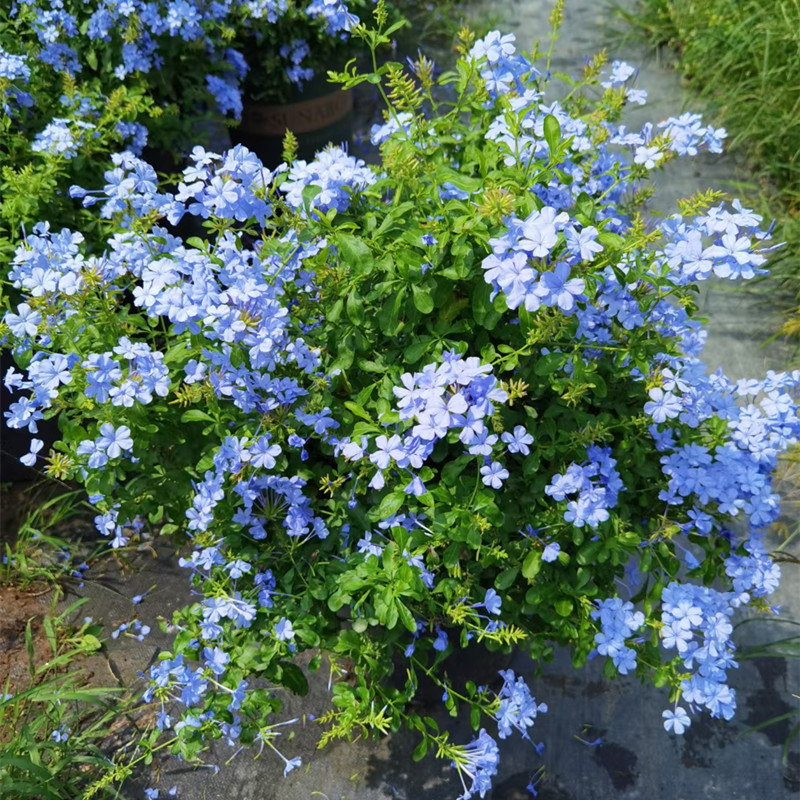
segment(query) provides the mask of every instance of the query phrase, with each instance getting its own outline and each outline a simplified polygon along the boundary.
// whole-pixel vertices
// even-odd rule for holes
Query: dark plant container
[[[43,447],[39,455],[46,455],[54,443],[60,439],[57,418],[37,421],[38,433],[30,434],[27,429],[16,429],[7,427],[4,415],[12,403],[24,395],[20,393],[11,394],[0,381],[0,483],[32,481],[40,476],[41,468],[35,469],[27,467],[19,460],[28,453],[32,437],[43,441]],[[3,350],[0,354],[0,377],[4,376],[9,368],[16,365],[9,350]],[[37,464],[42,465],[42,461],[37,458]]]
[[[244,97],[241,125],[230,129],[231,142],[242,144],[257,155],[267,167],[273,168],[282,162],[283,140],[286,131],[291,130],[299,140],[297,157],[308,161],[314,158],[315,153],[330,143],[337,145],[349,143],[353,129],[353,93],[335,87],[320,77],[308,83],[302,91],[294,90],[284,102],[266,100],[256,101]]]

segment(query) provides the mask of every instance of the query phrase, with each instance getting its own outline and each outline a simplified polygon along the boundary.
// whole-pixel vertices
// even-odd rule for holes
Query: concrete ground
[[[537,676],[534,665],[520,652],[511,659],[512,668],[528,677],[538,700],[548,702],[550,712],[537,721],[536,735],[547,744],[541,756],[519,738],[501,743],[501,769],[490,796],[491,800],[515,800],[530,796],[524,788],[536,770],[545,768],[539,787],[540,800],[737,800],[779,800],[800,795],[800,740],[795,739],[784,765],[781,748],[798,716],[749,733],[754,726],[799,708],[800,659],[758,658],[744,660],[731,678],[739,696],[739,712],[730,724],[698,717],[682,738],[664,732],[660,712],[668,705],[665,692],[642,686],[634,679],[604,680],[599,662],[575,673],[563,652]],[[311,722],[295,726],[293,739],[283,742],[285,756],[303,756],[303,767],[282,778],[282,763],[268,753],[254,761],[253,753],[243,752],[216,774],[210,769],[195,770],[174,760],[144,782],[134,781],[123,791],[126,798],[143,798],[142,787],[158,785],[163,792],[177,784],[180,800],[437,800],[459,796],[459,784],[454,770],[430,756],[416,765],[409,759],[417,739],[402,732],[377,742],[337,743],[321,752],[315,749],[317,731]],[[705,355],[710,370],[722,366],[730,377],[761,376],[766,369],[786,367],[789,354],[778,345],[760,345],[779,326],[767,292],[736,291],[714,284],[703,288],[702,311],[708,318],[709,339]],[[93,615],[115,624],[136,615],[154,625],[156,612],[166,613],[188,599],[187,577],[168,553],[156,559],[144,551],[134,560],[134,576],[123,578],[111,567],[103,579],[86,585]],[[612,19],[604,0],[567,0],[565,26],[552,64],[554,71],[577,72],[587,57],[608,43],[602,27]],[[728,156],[706,156],[674,162],[659,178],[655,208],[670,212],[676,199],[708,186],[725,188],[736,175],[736,165]],[[661,67],[647,51],[633,45],[623,50],[611,47],[608,54],[642,66],[637,85],[649,91],[649,103],[631,121],[657,120],[680,113],[689,104],[676,74]],[[502,17],[498,28],[516,33],[518,45],[524,48],[547,36],[547,20],[553,0],[481,1],[474,12]],[[104,671],[131,684],[169,639],[156,633],[140,644],[123,638],[111,644]],[[286,717],[319,714],[328,707],[327,673],[312,678],[309,697],[289,699]],[[800,619],[797,565],[786,564],[779,598],[785,618]],[[741,628],[741,647],[793,633],[788,625],[751,625]],[[208,754],[209,763],[223,764],[233,753],[224,743]],[[454,741],[470,741],[470,732],[461,722],[451,725]],[[133,607],[128,598],[158,584],[142,606]],[[796,508],[786,507],[787,516],[796,518]],[[490,673],[508,663],[486,666]]]

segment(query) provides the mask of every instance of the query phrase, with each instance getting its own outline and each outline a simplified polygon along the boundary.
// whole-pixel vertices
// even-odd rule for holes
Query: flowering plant
[[[188,759],[215,738],[274,749],[290,772],[300,761],[282,754],[279,685],[303,694],[308,680],[293,656],[312,649],[311,670],[327,659],[333,678],[350,661],[352,681],[335,681],[321,741],[408,726],[421,734],[416,759],[432,747],[457,768],[465,798],[485,794],[498,767],[498,738],[529,733],[545,706],[511,670],[496,683],[453,685],[444,672],[448,657],[473,641],[496,651],[524,646],[534,659],[549,659],[555,645],[568,645],[578,667],[595,653],[606,657],[606,674],[635,672],[672,691],[663,725],[679,735],[701,710],[729,719],[736,703],[725,673],[735,663],[730,617],[744,603],[762,607],[779,580],[762,535],[779,511],[769,480],[778,454],[797,437],[796,372],[735,383],[700,361],[705,332],[693,316],[692,285],[713,275],[737,281],[762,273],[768,236],[757,216],[713,192],[682,202],[674,216],[653,224],[641,214],[652,170],[674,158],[720,148],[721,135],[690,113],[630,132],[618,123],[624,103],[646,101],[626,64],[595,59],[561,102],[547,99],[551,78],[496,31],[478,41],[463,33],[456,68],[434,80],[432,63],[420,55],[409,72],[394,62],[369,75],[341,74],[346,87],[371,80],[387,98],[387,121],[372,130],[382,161],[374,170],[335,147],[309,163],[290,158],[272,173],[242,146],[220,155],[196,147],[177,192],[159,191],[152,168],[128,153],[118,155],[102,192],[73,191],[120,225],[102,255],[84,255],[81,233],[40,226],[15,255],[10,278],[26,299],[5,314],[0,333],[19,361],[4,382],[21,395],[6,414],[9,425],[36,433],[38,420],[57,414],[64,439],[46,456],[34,437],[28,459],[51,475],[82,480],[97,511],[96,526],[118,548],[151,527],[190,538],[182,562],[200,599],[177,614],[175,647],[150,669],[146,698],[158,705],[153,739],[172,728],[175,751]],[[477,739],[460,745],[409,705],[423,676],[439,685],[448,710],[470,705]],[[203,219],[207,236],[181,241],[160,225],[188,214]],[[387,41],[385,5],[377,4],[377,30],[356,29],[373,50]]]
[[[186,142],[198,136],[197,120],[215,111],[225,113],[236,108],[238,81],[246,70],[240,55],[209,35],[232,1],[222,4],[197,0],[19,0],[8,11],[9,24],[39,62],[50,67],[55,73],[95,83],[107,94],[121,86],[136,87],[163,112],[156,121],[147,120],[152,145],[181,153]]]
[[[346,41],[358,18],[354,12],[366,8],[366,0],[135,0],[116,2],[107,0],[17,0],[10,15],[40,42],[39,58],[59,71],[89,73],[108,82],[121,81],[143,83],[159,106],[169,106],[181,116],[195,120],[209,104],[238,119],[241,114],[241,93],[244,82],[252,96],[265,95],[281,98],[293,86],[301,88],[315,73],[315,67],[327,66]],[[162,120],[161,137],[190,134],[172,114]]]
[[[76,182],[95,182],[101,179],[111,151],[126,147],[138,154],[146,142],[147,129],[136,119],[145,119],[157,112],[141,87],[134,84],[106,88],[96,79],[80,79],[68,63],[58,63],[53,48],[41,42],[26,16],[11,16],[4,9],[0,14],[0,150],[0,249],[7,261],[24,232],[24,225],[36,222],[46,213],[54,224],[77,225],[88,232],[97,224],[96,216],[82,211],[67,195],[68,186]]]
[[[95,185],[100,181],[109,153],[124,147],[138,156],[147,143],[177,152],[198,136],[197,123],[211,111],[241,117],[243,80],[254,95],[265,92],[279,95],[290,85],[302,86],[315,72],[305,58],[311,45],[318,64],[326,64],[358,19],[341,0],[314,0],[300,4],[283,0],[255,3],[238,0],[132,0],[123,3],[106,0],[20,0],[0,13],[0,101],[4,114],[0,122],[0,163],[3,199],[0,209],[0,245],[9,257],[25,226],[47,214],[51,224],[75,226],[90,234],[97,216],[81,214],[65,192],[70,184]],[[238,45],[248,52],[249,65]]]
[[[341,66],[354,54],[350,35],[361,14],[372,4],[366,0],[268,0],[258,3],[234,1],[228,3],[229,11],[222,20],[218,36],[231,44],[242,57],[248,68],[241,85],[245,96],[256,101],[264,100],[285,102],[289,97],[303,91],[311,80],[326,80],[327,70],[334,66]]]

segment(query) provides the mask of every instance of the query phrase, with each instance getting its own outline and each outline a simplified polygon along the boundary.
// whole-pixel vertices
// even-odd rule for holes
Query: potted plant
[[[323,741],[410,727],[421,737],[414,759],[432,751],[451,762],[461,780],[460,797],[484,796],[498,767],[499,740],[518,732],[527,738],[546,707],[521,677],[505,669],[489,684],[448,679],[447,661],[472,642],[503,653],[517,646],[546,661],[557,644],[570,646],[576,667],[599,653],[608,676],[634,672],[671,692],[663,726],[680,735],[698,713],[730,719],[736,703],[725,674],[735,661],[730,618],[744,604],[763,609],[780,576],[763,536],[779,509],[769,478],[779,453],[798,437],[797,372],[737,383],[705,369],[702,325],[694,318],[693,283],[712,276],[747,280],[763,270],[768,234],[753,213],[711,191],[682,202],[673,217],[650,223],[640,214],[654,170],[670,159],[720,147],[721,134],[691,114],[629,132],[617,122],[624,103],[644,101],[626,65],[595,59],[562,102],[548,99],[550,78],[497,31],[478,41],[464,31],[455,68],[437,79],[452,90],[441,100],[428,59],[382,66],[383,74],[341,74],[345,87],[370,80],[387,98],[387,120],[372,133],[383,157],[374,170],[337,147],[269,170],[241,145],[222,155],[197,148],[177,194],[158,190],[150,167],[126,153],[117,158],[120,181],[91,196],[120,226],[102,257],[81,259],[79,235],[38,229],[15,255],[11,278],[27,296],[4,315],[0,334],[19,364],[5,379],[18,395],[6,423],[32,433],[30,460],[52,476],[81,479],[97,511],[96,526],[119,549],[148,527],[188,538],[183,563],[198,599],[175,616],[176,642],[150,669],[146,700],[155,706],[152,747],[167,730],[172,751],[193,759],[212,738],[272,751],[290,773],[300,763],[278,743],[285,725],[279,687],[305,692],[307,674],[294,657],[309,650],[308,670],[326,665],[332,676],[331,711],[320,719]],[[476,737],[460,744],[411,704],[423,676],[439,686],[446,709],[468,708]],[[183,242],[160,226],[185,214],[203,218],[207,235]],[[35,436],[38,420],[59,413],[63,440],[48,454]],[[385,6],[377,3],[375,29],[358,28],[372,52],[388,40]],[[58,283],[40,288],[33,274],[44,255]],[[350,680],[334,680],[349,663]]]
[[[281,159],[284,133],[289,129],[297,138],[298,156],[308,159],[329,142],[338,144],[349,139],[352,127],[353,93],[328,82],[328,71],[340,69],[359,52],[351,33],[370,4],[365,0],[291,0],[262,7],[243,4],[236,6],[225,22],[231,41],[248,65],[248,71],[242,82],[243,106],[241,123],[230,131],[232,139],[247,146],[269,166],[277,165]]]

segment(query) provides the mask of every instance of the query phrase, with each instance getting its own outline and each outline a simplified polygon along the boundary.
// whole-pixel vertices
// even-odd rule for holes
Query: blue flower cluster
[[[271,207],[264,195],[273,177],[257,158],[244,147],[237,145],[222,156],[199,147],[195,147],[189,157],[190,166],[185,169],[175,197],[178,202],[186,205],[188,213],[206,219],[213,214],[217,218],[243,222],[253,217],[262,227],[271,213]]]
[[[20,87],[27,85],[31,75],[31,71],[25,56],[9,54],[0,46],[0,107],[6,115],[11,116],[17,113],[21,108],[28,108],[33,105],[33,97]]]
[[[342,147],[331,147],[318,154],[317,158],[309,163],[303,160],[296,160],[292,165],[282,189],[286,194],[286,202],[295,209],[312,210],[325,213],[332,209],[342,212],[347,210],[355,194],[376,182],[377,176],[362,160],[349,156]],[[319,189],[316,193],[309,189]]]
[[[12,6],[12,18],[34,19],[33,28],[41,49],[37,59],[73,76],[83,70],[80,54],[92,47],[101,49],[107,43],[115,42],[116,63],[112,63],[113,75],[121,81],[134,74],[145,74],[163,69],[177,42],[183,42],[206,53],[216,70],[205,76],[206,87],[221,113],[231,113],[240,120],[242,112],[241,81],[251,69],[241,52],[227,45],[220,29],[237,31],[241,37],[253,36],[258,40],[264,39],[264,25],[274,26],[284,19],[295,26],[317,28],[332,39],[345,39],[360,19],[349,10],[346,0],[308,0],[290,5],[286,0],[220,0],[210,3],[205,0],[127,0],[120,2],[93,0],[72,13],[66,3],[49,0],[19,0]],[[298,86],[313,77],[314,69],[299,66],[310,51],[308,43],[300,38],[278,49],[289,80]],[[0,78],[27,78],[26,67],[18,61],[21,57],[2,53],[0,57]],[[29,105],[24,94],[12,88],[10,98],[19,106]]]
[[[492,31],[485,37],[477,41],[470,50],[469,57],[475,62],[480,64],[480,73],[486,88],[494,98],[516,89],[522,96],[527,91],[526,78],[541,75],[525,57],[516,53],[515,34],[502,34],[498,31]]]
[[[527,83],[521,89],[520,76],[533,74],[527,60],[515,54],[514,37],[494,32],[474,45],[472,56],[483,68],[482,74],[491,93],[505,95],[513,89],[520,95],[511,102],[516,118],[513,127],[504,115],[497,116],[486,135],[503,148],[506,164],[528,165],[534,159],[547,159],[549,147],[544,136],[544,119],[550,115],[558,121],[569,154],[559,162],[559,168],[571,177],[569,184],[555,180],[548,186],[535,185],[532,189],[544,205],[522,220],[511,214],[506,220],[508,232],[490,242],[493,252],[483,262],[486,280],[493,288],[493,297],[502,291],[509,309],[524,307],[529,313],[548,305],[571,315],[584,298],[585,281],[576,274],[578,265],[593,261],[603,248],[597,226],[582,226],[568,213],[582,194],[605,198],[598,217],[607,232],[624,232],[628,221],[616,211],[634,181],[634,170],[639,164],[650,170],[669,153],[692,156],[704,149],[720,153],[724,131],[702,126],[700,116],[689,114],[667,120],[657,126],[661,144],[651,144],[655,130],[649,123],[638,133],[627,132],[625,126],[609,125],[605,142],[592,141],[587,123],[566,113],[560,103],[540,104],[541,95]],[[677,216],[663,225],[664,234],[677,242],[664,248],[671,269],[684,252],[693,270],[705,278],[713,271],[720,277],[754,277],[765,258],[753,250],[753,240],[764,238],[756,229],[760,219],[746,211],[732,216],[720,207],[689,227]],[[627,328],[645,324],[629,288],[620,286],[613,271],[607,267],[600,286],[602,297],[578,311],[587,336],[603,342],[611,316],[618,316]],[[644,95],[623,85],[636,71],[622,62],[615,62],[604,86],[620,88],[626,98],[643,104]],[[703,236],[714,236],[713,242],[699,247],[704,260],[699,268],[693,255]],[[725,225],[751,225],[742,237]],[[587,153],[592,153],[588,169],[581,164]]]
[[[67,323],[70,308],[88,275],[94,284],[110,287],[127,276],[136,280],[133,302],[153,318],[166,317],[176,330],[202,334],[213,349],[185,365],[185,384],[209,381],[213,392],[245,410],[265,413],[282,406],[291,406],[307,392],[292,377],[269,377],[279,365],[294,365],[307,375],[315,372],[320,354],[310,350],[301,338],[290,339],[287,334],[288,312],[279,298],[293,279],[304,280],[302,262],[319,251],[321,244],[299,245],[293,233],[288,233],[286,255],[241,250],[230,233],[221,238],[213,254],[190,248],[158,227],[149,237],[118,233],[105,256],[86,258],[78,252],[82,236],[65,231],[57,235],[41,224],[18,252],[9,278],[33,297],[67,301],[47,322],[54,327]],[[221,157],[197,147],[176,196],[158,193],[153,168],[126,153],[116,159],[120,166],[106,175],[104,216],[122,213],[127,220],[156,210],[177,220],[185,213],[237,220],[269,218],[270,206],[263,196],[272,175],[244,148],[238,146]],[[145,405],[169,392],[170,382],[164,354],[122,336],[113,351],[89,353],[82,357],[38,354],[24,378],[13,370],[5,382],[13,390],[31,390],[31,396],[19,399],[6,411],[7,424],[37,433],[36,425],[57,395],[56,388],[77,378],[85,386],[84,395],[96,403],[128,408]],[[225,476],[246,466],[254,472],[236,487],[243,506],[235,519],[257,539],[266,536],[264,516],[256,511],[265,493],[285,501],[284,527],[291,536],[327,535],[327,527],[311,510],[302,478],[262,474],[274,468],[281,449],[264,435],[247,440],[228,437],[202,482],[198,483],[187,517],[190,530],[205,531],[211,522]],[[88,471],[104,468],[108,459],[129,453],[133,444],[122,426],[111,437],[101,425],[97,439],[84,441],[76,453]],[[36,338],[42,316],[24,302],[6,316],[8,327],[29,341]],[[341,178],[342,154],[329,159],[324,155],[311,166],[320,180],[326,180],[326,167]],[[99,527],[104,534],[115,533],[113,544],[121,547],[127,540],[112,508]],[[232,345],[245,348],[251,362],[248,368],[231,363]],[[300,413],[298,417],[319,433],[326,429],[320,416]],[[93,201],[97,198],[78,189],[75,193]]]
[[[681,694],[692,710],[706,708],[712,717],[730,719],[736,710],[735,690],[726,684],[727,670],[738,665],[733,658],[735,648],[731,638],[733,627],[731,622],[736,596],[730,593],[721,592],[709,587],[673,582],[666,587],[662,595],[662,644],[667,649],[676,649],[691,677],[683,679],[680,686]],[[689,724],[688,720],[683,723],[683,728]],[[681,733],[675,726],[674,733]]]
[[[516,729],[525,740],[530,740],[529,729],[533,727],[538,714],[547,712],[548,708],[545,703],[537,703],[524,679],[517,675],[511,670],[503,670],[499,673],[503,679],[504,683],[498,695],[500,704],[495,716],[498,724],[498,734],[502,740],[511,735],[512,729]]]
[[[682,285],[707,279],[713,275],[727,279],[750,279],[767,271],[761,268],[766,260],[764,254],[768,249],[754,249],[768,235],[760,229],[762,218],[748,209],[743,208],[740,201],[734,199],[731,210],[719,205],[689,221],[678,215],[668,218],[661,225],[665,240],[659,263],[669,268],[677,283]]]
[[[544,490],[547,495],[558,501],[562,501],[571,495],[578,494],[577,499],[568,501],[564,516],[564,520],[580,528],[585,525],[594,528],[609,518],[609,510],[616,505],[619,493],[624,487],[619,474],[615,469],[616,461],[611,455],[611,449],[593,445],[586,448],[588,463],[581,465],[572,463],[564,474],[557,474]]]
[[[476,794],[483,798],[491,788],[491,778],[496,775],[499,762],[499,748],[495,740],[482,728],[479,733],[478,737],[466,745],[457,746],[452,765],[456,768],[464,790],[463,794],[459,795],[458,800],[468,800]],[[465,780],[465,775],[470,781],[469,787]]]
[[[54,155],[60,155],[68,159],[76,157],[83,131],[90,131],[96,128],[93,124],[79,120],[63,118],[54,118],[43,131],[37,134],[31,146],[32,152],[42,152]]]
[[[741,545],[746,554],[734,553],[725,560],[726,572],[732,578],[734,591],[725,592],[709,587],[672,581],[663,591],[661,598],[660,636],[663,647],[668,650],[676,650],[683,666],[690,674],[680,681],[680,694],[692,713],[704,708],[715,718],[731,719],[736,709],[736,693],[727,683],[727,671],[735,666],[732,617],[736,609],[750,601],[751,597],[764,597],[776,590],[780,577],[780,567],[769,558],[762,537],[755,535]],[[636,666],[636,651],[626,645],[627,639],[644,625],[644,614],[634,611],[633,604],[616,598],[598,602],[599,610],[591,612],[593,617],[600,620],[601,630],[595,637],[598,652],[611,658],[620,672],[625,674]],[[684,708],[663,711],[665,729],[681,735],[691,724],[691,718]]]
[[[699,533],[708,534],[715,525],[706,512],[715,510],[735,516],[744,511],[754,529],[761,529],[775,521],[779,512],[778,497],[772,490],[769,476],[776,467],[778,454],[800,434],[795,401],[791,393],[800,379],[800,372],[772,373],[763,381],[750,381],[742,388],[719,374],[707,376],[703,364],[695,359],[665,359],[660,389],[650,389],[651,400],[644,407],[656,424],[650,428],[658,449],[666,454],[661,457],[662,470],[669,479],[667,487],[661,491],[660,498],[673,507],[692,503],[691,516]],[[660,427],[674,418],[694,428],[715,415],[726,420],[730,431],[729,439],[713,448],[694,442],[681,445],[675,430]],[[760,395],[761,401],[743,406],[735,402],[739,397]]]
[[[599,619],[601,631],[595,635],[596,652],[611,658],[620,673],[625,674],[636,668],[636,651],[626,645],[627,640],[645,624],[644,613],[635,611],[632,602],[623,602],[619,597],[596,602],[598,608],[591,611],[592,618]]]
[[[408,134],[413,120],[413,115],[409,112],[402,112],[395,115],[390,115],[386,122],[382,124],[373,124],[370,130],[370,141],[372,145],[377,147],[390,139],[393,134],[402,129]]]
[[[223,673],[226,662],[223,653],[216,648],[206,647],[203,652],[203,665],[193,668],[184,663],[183,655],[179,654],[175,659],[165,659],[150,667],[149,674],[151,683],[143,696],[144,702],[151,702],[157,695],[161,701],[161,709],[156,716],[156,724],[160,731],[171,728],[178,730],[186,725],[198,727],[215,716],[211,711],[196,715],[186,714],[175,724],[167,709],[165,700],[170,699],[180,703],[188,708],[199,704],[207,690],[211,681],[218,686],[222,685],[214,679]],[[240,708],[247,688],[247,681],[241,681],[236,688],[228,690],[229,697],[228,710],[234,712]],[[158,692],[158,689],[167,689],[169,693]]]
[[[151,632],[150,626],[143,623],[138,619],[134,619],[120,624],[111,632],[112,639],[116,639],[122,636],[133,638],[138,642],[142,642],[147,635]]]
[[[291,82],[300,89],[304,82],[311,80],[314,75],[314,70],[309,67],[303,67],[302,62],[311,52],[307,42],[302,39],[294,39],[288,44],[281,45],[280,54],[282,58],[292,65],[287,68],[287,74]]]
[[[556,307],[566,314],[574,313],[578,302],[585,300],[583,278],[570,278],[570,265],[588,255],[589,260],[602,249],[595,241],[598,231],[591,226],[579,232],[573,225],[569,228],[570,245],[565,259],[556,261],[551,270],[538,270],[531,266],[531,262],[544,265],[559,242],[558,234],[564,232],[571,217],[565,212],[558,212],[549,205],[533,212],[524,220],[508,218],[509,232],[490,241],[494,253],[483,260],[484,278],[493,288],[492,298],[502,291],[509,308],[516,309],[522,306],[531,313],[542,307]]]
[[[487,429],[485,422],[494,412],[494,403],[504,403],[508,396],[490,373],[492,367],[473,357],[464,359],[455,351],[444,353],[442,365],[429,364],[419,373],[406,373],[401,377],[402,385],[393,388],[400,419],[416,423],[402,436],[396,434],[390,437],[379,435],[374,440],[375,450],[367,456],[377,468],[370,483],[371,488],[382,489],[385,483],[385,472],[393,462],[398,469],[406,470],[412,479],[404,491],[417,497],[428,491],[410,468],[419,469],[432,453],[436,442],[447,437],[451,430],[458,433],[457,439],[465,445],[468,454],[478,456],[482,463],[480,470],[484,484],[498,490],[510,473],[492,458],[499,438]],[[341,442],[351,446],[342,452],[347,460],[359,460],[365,456],[365,449],[348,441]]]
[[[126,212],[124,219],[129,223],[137,216],[155,212],[160,216],[165,216],[170,223],[177,224],[184,211],[183,206],[170,197],[157,191],[158,178],[155,169],[149,164],[139,159],[130,151],[112,154],[111,159],[114,167],[104,173],[104,178],[107,182],[101,192],[92,193],[79,186],[70,186],[69,195],[74,198],[81,199],[85,208],[97,203],[100,197],[107,197],[101,209],[101,216],[109,219],[122,212]]]

